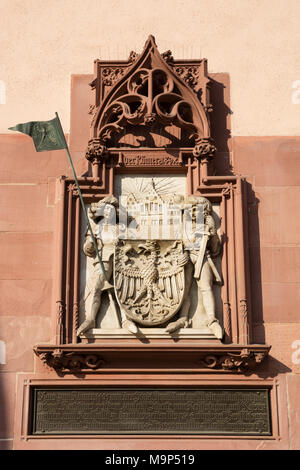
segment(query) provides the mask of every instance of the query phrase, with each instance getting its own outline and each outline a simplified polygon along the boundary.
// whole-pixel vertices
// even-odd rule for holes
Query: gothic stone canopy
[[[211,141],[209,114],[211,110],[210,99],[210,80],[207,73],[207,63],[205,59],[192,61],[174,61],[170,51],[160,54],[158,50],[153,35],[147,39],[143,52],[139,55],[132,51],[127,62],[118,62],[106,63],[96,60],[95,65],[95,72],[96,76],[91,85],[95,90],[96,96],[91,127],[91,133],[90,150],[87,155],[91,160],[94,153],[101,153],[104,149],[121,148],[133,148],[184,147],[193,148],[197,155],[208,153],[212,155],[215,149]]]

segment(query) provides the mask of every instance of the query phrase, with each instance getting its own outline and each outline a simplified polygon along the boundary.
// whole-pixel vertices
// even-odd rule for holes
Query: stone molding
[[[141,372],[141,363],[145,364],[152,360],[151,372],[158,371],[166,372],[171,371],[170,364],[164,363],[163,358],[165,354],[172,353],[173,359],[177,372],[199,372],[246,373],[252,373],[261,363],[268,354],[271,346],[263,345],[218,345],[180,344],[167,341],[156,342],[155,344],[142,345],[136,339],[124,344],[121,340],[113,342],[100,345],[86,344],[51,345],[38,345],[34,347],[34,352],[46,366],[54,370],[60,375],[71,373],[88,373],[116,371],[127,372],[131,371]],[[145,369],[150,370],[144,366]]]

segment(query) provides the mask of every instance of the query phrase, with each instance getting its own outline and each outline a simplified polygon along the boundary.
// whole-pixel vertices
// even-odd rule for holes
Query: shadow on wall
[[[285,365],[285,364],[278,360],[270,354],[266,357],[265,357],[261,365],[252,370],[251,369],[244,371],[244,376],[250,376],[254,374],[263,379],[271,379],[276,377],[280,374],[286,374],[292,372],[292,369]]]
[[[225,91],[229,86],[229,80],[224,79],[224,83],[216,80],[210,77],[211,81],[210,96],[213,109],[211,113],[211,134],[217,148],[216,158],[214,159],[214,163],[216,170],[216,174],[223,175],[233,175],[233,169],[231,165],[230,152],[228,142],[231,137],[231,121],[229,116],[233,113],[226,103]]]
[[[248,181],[246,184],[247,192],[248,227],[249,255],[249,260],[250,276],[247,296],[251,301],[250,309],[252,317],[251,321],[252,329],[251,333],[252,343],[260,344],[258,343],[266,344],[263,309],[263,299],[261,257],[260,235],[259,218],[259,201],[251,185]],[[258,368],[256,372],[259,377],[264,378],[274,378],[280,374],[284,374],[292,372],[290,368],[272,356],[272,348],[270,353],[266,359],[262,368]]]
[[[259,366],[256,370],[256,373],[259,377],[264,379],[273,378],[277,377],[280,374],[284,374],[292,372],[292,369],[291,369],[283,363],[274,358],[273,356],[269,354],[264,360],[263,366],[260,371]]]
[[[248,297],[251,301],[250,311],[252,316],[251,321],[252,328],[251,335],[253,343],[265,343],[265,332],[263,322],[263,298],[262,283],[261,266],[260,243],[260,233],[258,212],[259,200],[256,196],[251,184],[248,182],[246,183],[247,199],[248,231],[249,253],[250,284],[248,287]]]

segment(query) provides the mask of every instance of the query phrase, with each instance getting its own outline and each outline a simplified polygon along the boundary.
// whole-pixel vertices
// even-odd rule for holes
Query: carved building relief
[[[108,306],[101,306],[101,299],[109,284],[105,285],[97,261],[88,261],[82,273],[89,272],[85,290],[81,295],[80,310],[80,318],[86,317],[79,327],[78,334],[83,333],[88,329],[95,328],[97,314],[101,318],[99,334],[105,333],[104,324],[115,330],[122,326],[132,333],[138,333],[137,324],[141,327],[165,327],[160,333],[172,333],[182,328],[194,328],[197,324],[207,333],[207,328],[219,338],[224,335],[216,315],[216,294],[213,290],[213,283],[222,284],[221,275],[213,259],[220,255],[220,243],[210,202],[204,197],[186,198],[185,193],[185,177],[134,177],[126,176],[119,179],[117,190],[124,213],[122,221],[117,200],[109,197],[91,205],[89,210],[95,236],[98,240],[103,262],[109,281],[114,283],[114,297]],[[86,233],[83,250],[87,258],[96,258],[90,235]],[[196,234],[196,222],[197,214],[203,221]],[[118,207],[114,214],[110,215],[114,207]]]
[[[209,80],[207,76],[207,68],[205,59],[189,66],[170,59],[170,51],[161,55],[157,49],[154,38],[150,36],[142,53],[129,61],[127,66],[123,64],[107,67],[102,66],[100,62],[96,64],[96,77],[92,83],[92,87],[96,89],[96,103],[93,111],[92,132],[92,139],[98,139],[101,145],[108,147],[192,147],[210,137],[209,121],[206,116],[210,109],[209,103]]]
[[[170,363],[180,359],[183,370],[219,370],[240,373],[259,364],[268,352],[269,346],[252,344],[251,330],[252,326],[247,237],[247,196],[246,181],[242,176],[217,174],[214,160],[218,149],[211,132],[214,113],[211,103],[212,81],[208,73],[206,59],[192,60],[176,60],[170,51],[160,54],[154,38],[150,35],[141,54],[131,52],[128,61],[95,61],[94,78],[91,85],[95,98],[88,111],[91,116],[90,136],[86,149],[87,171],[78,179],[94,235],[87,230],[82,216],[78,192],[72,179],[62,178],[59,183],[57,249],[53,335],[55,342],[49,346],[38,345],[34,350],[49,366],[66,373],[73,371],[127,370],[129,364],[144,371],[150,361],[153,370],[170,369]],[[101,259],[97,259],[93,237]],[[168,354],[162,363],[166,349]]]

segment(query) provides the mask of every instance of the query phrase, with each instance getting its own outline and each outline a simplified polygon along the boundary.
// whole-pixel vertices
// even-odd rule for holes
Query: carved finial
[[[174,59],[172,55],[172,51],[170,50],[168,50],[166,51],[161,54],[163,59],[168,63],[170,63],[174,62]]]
[[[95,78],[91,83],[90,81],[89,85],[93,91],[96,87],[97,83],[97,79]]]
[[[128,61],[131,65],[133,63],[137,60],[138,56],[138,52],[137,54],[136,52],[132,50],[129,55]]]
[[[146,48],[149,42],[153,43],[157,48],[155,37],[153,35],[149,35],[146,42],[145,43],[144,49],[145,48]]]

